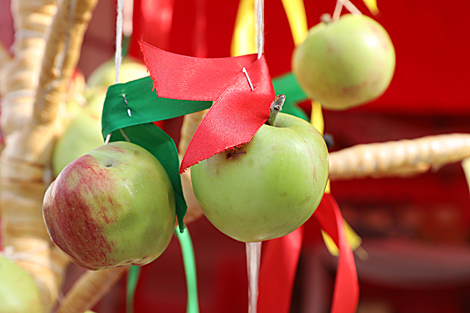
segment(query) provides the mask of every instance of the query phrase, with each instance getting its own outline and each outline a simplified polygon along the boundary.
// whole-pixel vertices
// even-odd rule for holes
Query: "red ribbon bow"
[[[141,46],[147,68],[153,81],[159,97],[186,100],[215,101],[198,127],[188,147],[181,164],[180,174],[189,167],[216,154],[236,146],[248,143],[269,117],[270,105],[274,99],[275,95],[268,69],[264,56],[257,60],[256,54],[224,58],[199,58],[180,55],[159,49],[141,41]]]

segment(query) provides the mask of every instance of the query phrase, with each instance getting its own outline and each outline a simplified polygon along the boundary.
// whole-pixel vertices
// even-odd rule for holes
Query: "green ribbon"
[[[181,248],[186,279],[187,289],[187,313],[199,313],[198,295],[197,284],[196,267],[193,247],[191,238],[187,227],[183,232],[175,231],[180,244]]]
[[[133,313],[134,311],[134,297],[136,288],[139,278],[141,270],[141,266],[131,266],[129,269],[127,276],[126,301],[126,313]]]

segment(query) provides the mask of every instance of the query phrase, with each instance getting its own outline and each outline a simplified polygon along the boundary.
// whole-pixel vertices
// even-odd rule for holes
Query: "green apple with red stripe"
[[[95,270],[118,266],[148,264],[157,258],[166,248],[172,237],[175,221],[175,206],[173,189],[166,171],[155,157],[142,147],[128,142],[113,142],[94,149],[66,166],[47,190],[43,202],[43,217],[52,241],[60,248],[77,264],[85,268]]]

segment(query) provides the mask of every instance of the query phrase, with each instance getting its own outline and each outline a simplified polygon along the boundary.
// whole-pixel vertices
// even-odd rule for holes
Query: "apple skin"
[[[279,112],[274,127],[265,124],[259,129],[250,142],[238,148],[217,154],[191,167],[191,178],[196,198],[204,214],[215,227],[225,234],[239,241],[248,242],[261,241],[281,237],[293,231],[303,224],[314,212],[322,199],[328,178],[328,151],[322,136],[311,124],[299,118]]]
[[[175,222],[175,206],[172,186],[165,170],[154,156],[140,146],[126,142],[113,142],[95,149],[67,165],[46,191],[43,203],[43,216],[49,234],[53,242],[68,255],[73,262],[87,269],[95,270],[132,264],[137,265],[145,265],[156,259],[167,247],[171,239]]]
[[[8,259],[0,255],[0,313],[45,313],[45,309],[41,297],[39,289],[31,276],[22,268]]]
[[[307,95],[311,98],[319,101],[325,108],[333,110],[342,110],[372,101],[382,95],[388,87],[394,74],[396,59],[393,43],[385,29],[373,19],[363,15],[344,14],[338,21],[327,23],[322,22],[311,28],[304,42],[295,48],[292,59],[292,70],[300,85]]]

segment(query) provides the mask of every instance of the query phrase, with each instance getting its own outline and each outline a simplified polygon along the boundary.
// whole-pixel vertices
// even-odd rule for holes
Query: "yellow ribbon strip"
[[[379,13],[376,0],[363,0],[363,1],[373,15],[375,15]]]
[[[256,41],[255,34],[256,33],[255,26],[255,21],[254,0],[241,0],[239,6],[236,19],[233,37],[232,36],[231,53],[232,56],[238,56],[248,54],[257,53]]]

